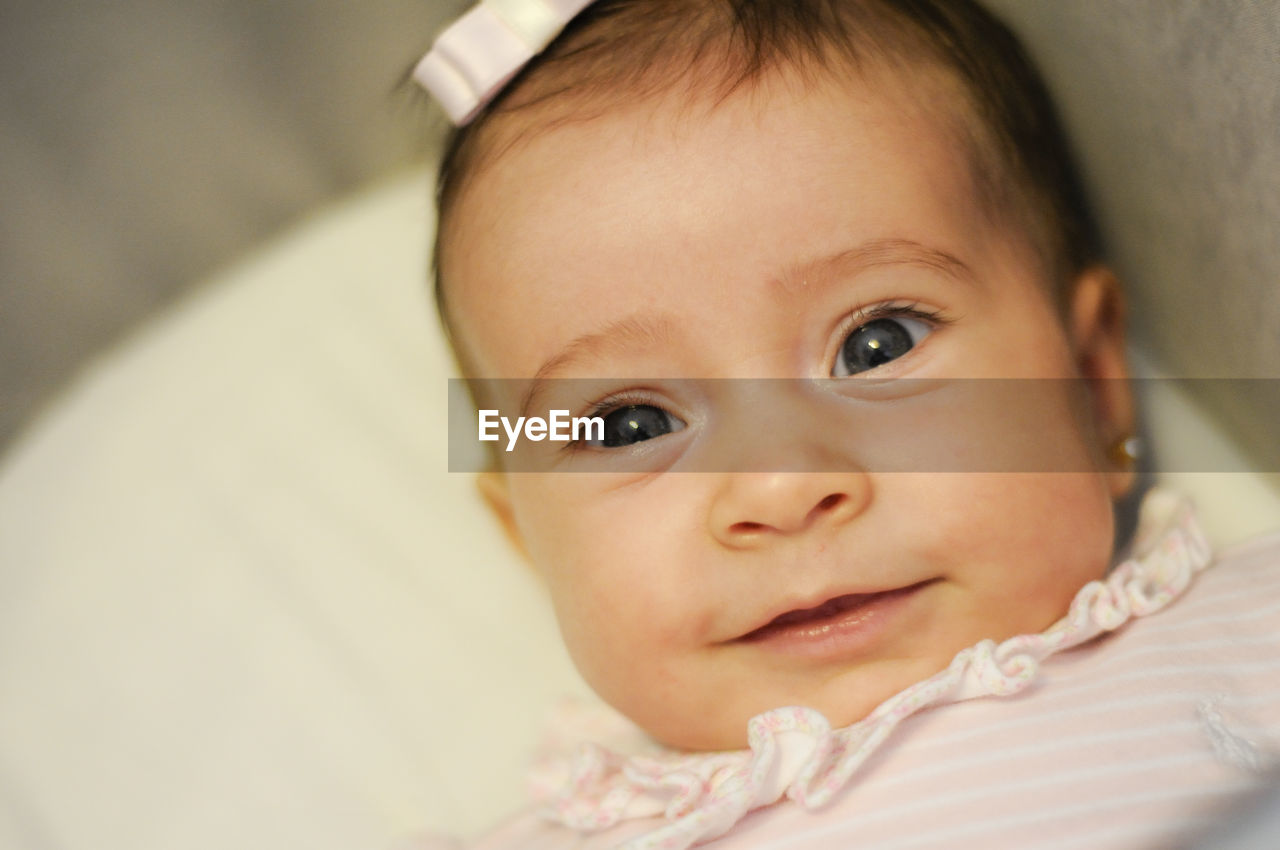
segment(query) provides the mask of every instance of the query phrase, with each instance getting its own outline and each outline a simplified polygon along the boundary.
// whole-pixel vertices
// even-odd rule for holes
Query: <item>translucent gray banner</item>
[[[1280,424],[1280,379],[1139,379],[1121,383],[1063,379],[845,379],[691,379],[451,380],[449,388],[449,471],[464,473],[496,468],[513,472],[616,473],[863,470],[872,472],[1082,472],[1112,468],[1126,461],[1113,450],[1123,435],[1098,416],[1129,392],[1138,402],[1140,431],[1142,410],[1185,411],[1190,399],[1217,400],[1246,393]],[[1280,472],[1280,440],[1265,458],[1218,450],[1158,452],[1160,470],[1172,472]]]

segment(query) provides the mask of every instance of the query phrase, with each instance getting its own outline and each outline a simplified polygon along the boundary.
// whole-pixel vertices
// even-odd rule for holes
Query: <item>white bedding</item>
[[[86,376],[0,468],[0,847],[74,850],[388,847],[416,828],[471,833],[513,806],[520,797],[519,754],[529,751],[541,710],[560,692],[583,690],[559,646],[538,589],[482,515],[469,478],[446,473],[446,360],[426,286],[429,183],[415,172],[315,219],[205,286],[193,301],[152,326]],[[1173,483],[1199,495],[1212,536],[1222,543],[1280,526],[1280,497],[1263,475],[1179,475]],[[1161,394],[1154,427],[1164,452],[1233,451],[1188,401]]]

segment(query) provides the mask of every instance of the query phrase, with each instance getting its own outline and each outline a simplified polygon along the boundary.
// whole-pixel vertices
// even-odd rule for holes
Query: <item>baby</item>
[[[483,847],[685,847],[721,836],[725,846],[852,846],[853,838],[784,839],[811,809],[851,813],[912,754],[888,735],[919,741],[930,719],[980,704],[1026,706],[1026,695],[915,714],[924,707],[1023,690],[1049,655],[1076,659],[1097,635],[1164,607],[1208,560],[1191,520],[1177,505],[1164,511],[1173,531],[1145,535],[1156,551],[1113,570],[1114,507],[1133,487],[1134,406],[1125,379],[1122,294],[1107,268],[1050,100],[1021,49],[1004,27],[968,0],[607,0],[511,1],[480,7],[444,37],[418,71],[460,121],[440,171],[436,295],[460,365],[480,406],[525,415],[560,410],[597,421],[598,430],[564,443],[529,442],[517,453],[496,448],[479,486],[508,533],[545,581],[570,655],[592,689],[655,742],[640,755],[584,749],[541,815],[494,834]],[[885,846],[916,833],[919,811],[887,826]],[[939,846],[991,846],[995,838],[946,832]],[[858,846],[876,846],[872,826],[849,815]],[[989,714],[948,735],[1017,720]],[[553,41],[541,52],[516,38],[522,30]],[[1166,833],[1154,828],[1125,835],[1139,844]],[[1204,786],[1241,789],[1214,772]]]

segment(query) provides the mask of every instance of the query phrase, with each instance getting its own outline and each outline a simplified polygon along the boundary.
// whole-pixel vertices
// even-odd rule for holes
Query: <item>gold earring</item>
[[[1134,435],[1122,435],[1113,442],[1109,450],[1109,458],[1116,466],[1127,469],[1132,467],[1142,456],[1143,446],[1141,439]]]

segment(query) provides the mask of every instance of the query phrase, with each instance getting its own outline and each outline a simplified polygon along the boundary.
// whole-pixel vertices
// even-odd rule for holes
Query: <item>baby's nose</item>
[[[837,472],[751,472],[726,474],[714,498],[709,517],[711,534],[721,543],[732,548],[751,548],[777,538],[812,533],[817,534],[833,531],[862,513],[871,497],[870,481],[863,471]]]

